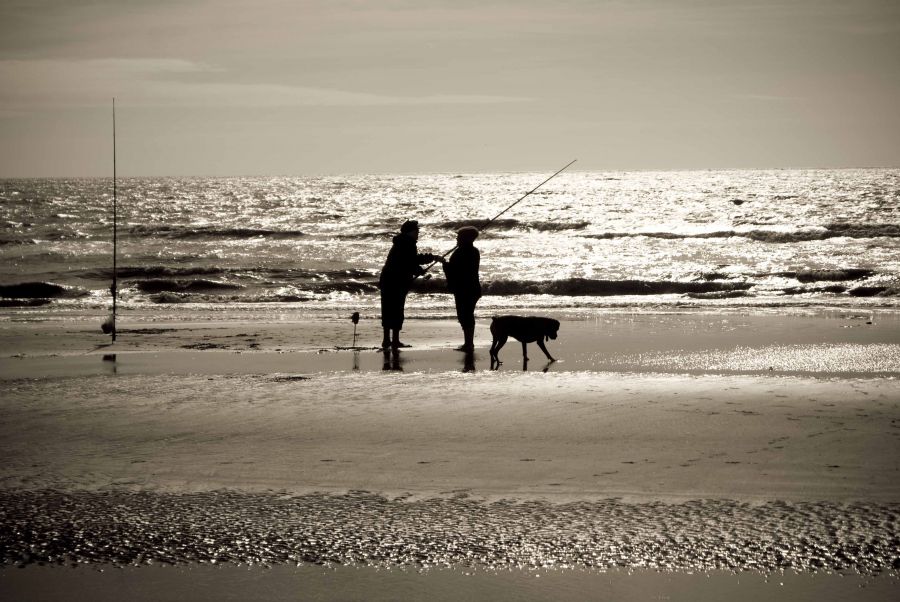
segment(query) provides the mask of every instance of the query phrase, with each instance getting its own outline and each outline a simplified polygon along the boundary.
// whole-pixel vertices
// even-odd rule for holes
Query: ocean
[[[563,172],[490,224],[475,243],[482,253],[481,274],[485,292],[479,311],[589,312],[606,309],[828,308],[895,309],[900,307],[900,170],[892,169]],[[481,226],[540,183],[550,173],[499,173],[491,174],[357,175],[318,177],[120,178],[117,186],[119,304],[124,310],[156,308],[249,311],[305,310],[329,314],[357,310],[373,316],[379,313],[377,278],[393,236],[406,218],[420,220],[419,252],[445,253],[455,246],[455,231],[463,225]],[[113,196],[112,179],[0,179],[0,303],[20,317],[103,310],[111,305]],[[453,305],[438,265],[416,283],[407,314],[422,317],[453,317]]]

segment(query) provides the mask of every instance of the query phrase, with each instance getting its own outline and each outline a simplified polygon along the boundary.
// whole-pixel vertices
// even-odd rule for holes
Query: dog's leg
[[[540,348],[545,354],[547,358],[551,361],[557,361],[550,354],[546,348],[544,343],[543,340],[538,339],[537,343]]]
[[[526,342],[522,342],[523,356],[523,360],[527,362],[529,358],[528,359],[527,352],[527,344]]]
[[[508,336],[500,336],[495,338],[492,345],[490,353],[492,358],[496,360],[498,364],[500,364],[499,357],[499,353],[500,349],[504,346],[508,339]]]

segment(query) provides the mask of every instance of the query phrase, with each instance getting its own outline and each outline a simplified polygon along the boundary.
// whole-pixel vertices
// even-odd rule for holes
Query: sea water
[[[266,310],[276,308],[331,312],[353,308],[378,314],[377,276],[401,222],[411,218],[421,223],[420,252],[446,253],[454,247],[456,229],[469,224],[480,228],[481,274],[485,295],[479,307],[496,310],[540,307],[544,309],[778,307],[898,308],[900,295],[900,170],[891,169],[632,172],[564,172],[490,222],[548,176],[542,173],[384,175],[354,175],[319,177],[129,178],[118,180],[116,194],[119,303],[125,308]],[[113,256],[113,184],[111,179],[7,179],[0,182],[0,302],[24,316],[71,310],[100,310],[110,305]],[[452,301],[437,265],[417,283],[410,307],[421,316],[452,316]]]

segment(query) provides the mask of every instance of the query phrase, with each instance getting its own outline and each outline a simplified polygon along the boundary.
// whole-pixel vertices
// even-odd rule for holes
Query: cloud
[[[0,94],[0,113],[103,105],[115,96],[123,105],[151,107],[197,106],[210,107],[370,106],[399,106],[467,104],[494,104],[528,102],[529,98],[509,96],[438,94],[418,96],[396,96],[334,89],[267,83],[251,83],[227,81],[228,73],[211,65],[175,59],[90,59],[86,60],[0,60],[0,81],[5,82]]]

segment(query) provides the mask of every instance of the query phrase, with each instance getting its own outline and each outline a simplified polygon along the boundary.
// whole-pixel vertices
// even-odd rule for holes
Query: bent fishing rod
[[[576,159],[570,162],[547,178],[492,218],[488,220],[478,229],[479,233],[484,231],[492,223],[527,197],[532,194],[542,186],[561,173],[577,161]],[[453,248],[441,255],[442,259],[457,249],[459,245],[455,245]],[[423,270],[426,272],[438,262],[434,261]]]

